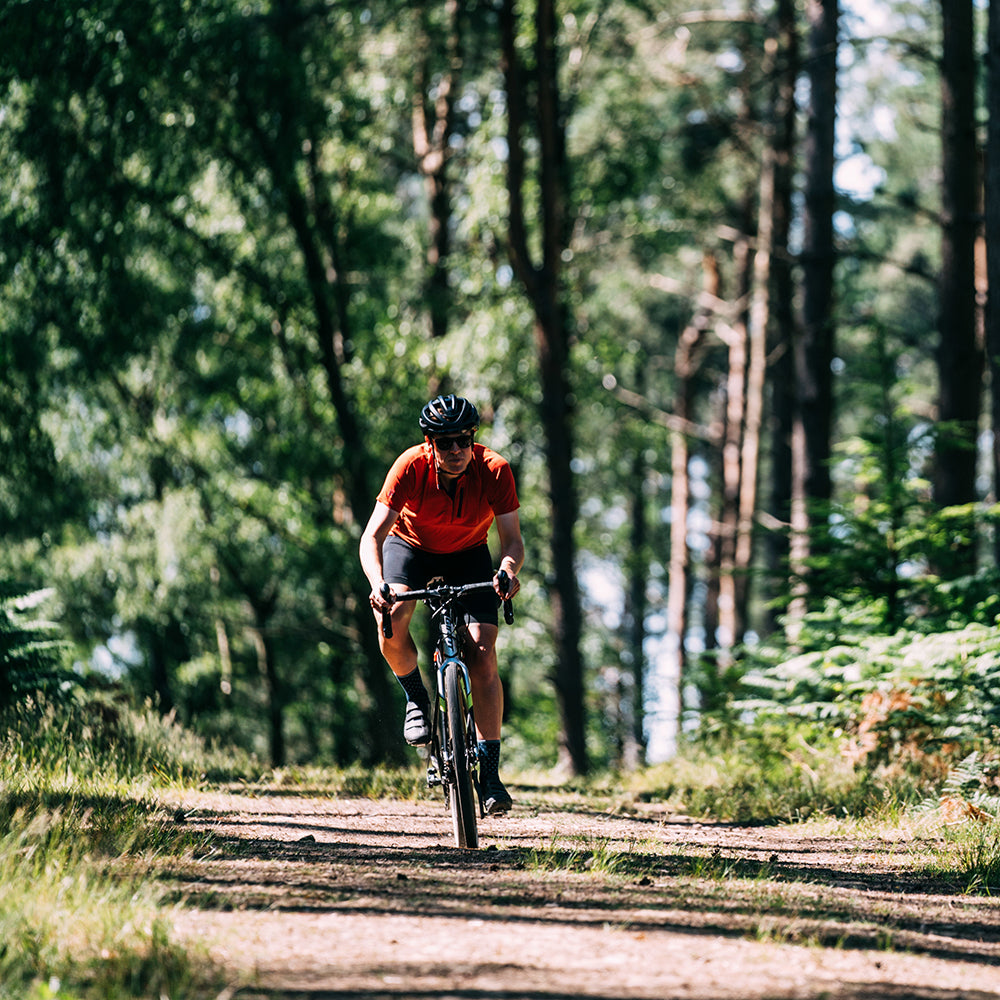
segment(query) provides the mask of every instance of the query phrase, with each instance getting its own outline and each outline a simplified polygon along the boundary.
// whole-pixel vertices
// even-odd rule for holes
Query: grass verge
[[[0,1000],[119,1000],[168,996],[173,1000],[204,995],[204,987],[216,978],[208,963],[171,939],[169,917],[161,908],[161,889],[146,876],[155,857],[192,851],[192,835],[170,821],[150,788],[169,765],[178,775],[183,767],[169,764],[169,726],[152,718],[130,717],[124,724],[132,739],[95,733],[90,714],[70,705],[57,710],[26,706],[6,718],[0,748]],[[155,748],[157,771],[149,768],[155,733],[166,739]],[[189,753],[185,740],[177,739],[173,749]]]

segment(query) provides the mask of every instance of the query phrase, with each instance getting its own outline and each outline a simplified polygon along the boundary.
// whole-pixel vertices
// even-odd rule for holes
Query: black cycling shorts
[[[449,584],[464,584],[491,581],[494,575],[490,550],[486,544],[458,552],[447,554],[430,553],[412,546],[396,536],[389,534],[383,545],[383,577],[388,584],[400,583],[412,589],[424,589],[432,578],[441,577]],[[467,593],[460,600],[466,623],[473,622],[498,625],[498,609],[500,600],[495,591],[483,589]]]

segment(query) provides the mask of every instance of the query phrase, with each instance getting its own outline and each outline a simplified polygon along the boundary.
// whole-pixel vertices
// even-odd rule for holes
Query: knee
[[[486,647],[475,645],[469,650],[468,662],[469,670],[487,679],[498,675],[498,661],[494,647]]]
[[[397,626],[394,622],[393,629],[393,633],[391,637],[386,637],[380,630],[379,635],[380,646],[383,652],[391,655],[392,653],[400,654],[410,648],[413,644],[408,628],[405,624]]]
[[[405,643],[409,637],[409,629],[412,611],[403,605],[397,604],[390,611],[390,618],[393,636],[387,639],[382,628],[383,620],[381,612],[376,611],[375,616],[378,626],[378,635],[381,643],[390,645],[400,642]]]
[[[392,637],[386,637],[380,628],[378,632],[379,645],[384,656],[388,659],[398,658],[405,655],[416,648],[409,630],[409,623],[405,620],[399,623],[393,620]]]

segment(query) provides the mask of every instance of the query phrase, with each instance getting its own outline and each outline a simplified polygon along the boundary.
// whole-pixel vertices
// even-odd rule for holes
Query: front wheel
[[[451,759],[451,779],[448,790],[456,846],[474,849],[478,847],[478,833],[467,727],[466,700],[458,663],[452,662],[446,664],[444,672],[444,684],[446,708],[446,725],[444,754]]]

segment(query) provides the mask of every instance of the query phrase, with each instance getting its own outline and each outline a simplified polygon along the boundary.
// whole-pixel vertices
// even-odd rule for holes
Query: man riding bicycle
[[[360,559],[371,587],[370,602],[377,620],[390,608],[393,628],[391,638],[378,629],[381,651],[407,697],[403,737],[412,746],[426,745],[430,740],[430,701],[418,668],[417,649],[409,630],[415,603],[393,599],[409,590],[422,589],[436,576],[452,584],[473,583],[492,578],[496,596],[487,591],[471,592],[463,601],[469,636],[468,661],[477,729],[483,808],[487,815],[507,812],[513,803],[499,776],[503,695],[495,647],[498,633],[497,597],[512,597],[520,587],[517,575],[524,563],[524,547],[519,521],[519,503],[510,463],[490,449],[473,441],[479,425],[479,412],[468,400],[451,394],[436,397],[425,405],[418,420],[426,440],[404,451],[391,466],[360,542]],[[499,569],[510,579],[505,594],[493,567],[487,540],[489,526],[495,521],[500,545]],[[385,582],[391,587],[388,600],[381,592]]]

